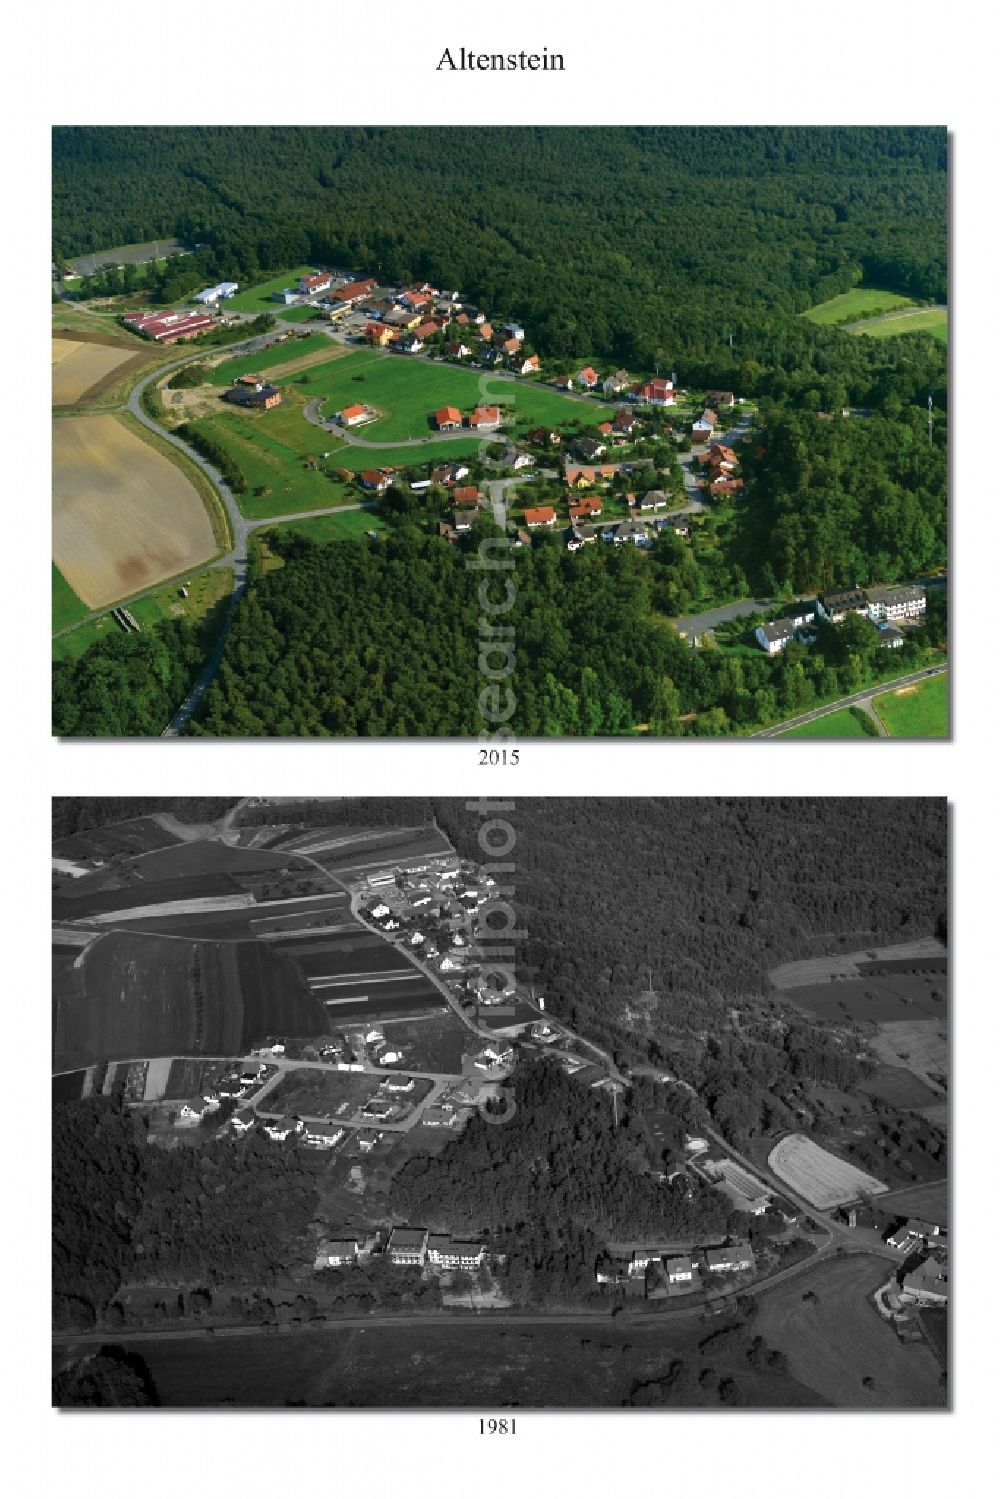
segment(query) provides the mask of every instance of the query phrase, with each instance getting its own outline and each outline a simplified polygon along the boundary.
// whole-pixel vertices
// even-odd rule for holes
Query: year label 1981
[[[515,1418],[487,1418],[480,1420],[480,1434],[496,1435],[515,1435]]]

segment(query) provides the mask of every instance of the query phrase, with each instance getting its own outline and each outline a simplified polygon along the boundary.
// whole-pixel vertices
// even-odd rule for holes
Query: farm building
[[[375,280],[371,278],[347,284],[332,292],[329,299],[341,306],[349,306],[370,296],[377,286]]]
[[[902,1279],[902,1292],[921,1302],[939,1303],[948,1301],[948,1271],[946,1266],[932,1255]]]
[[[202,332],[214,326],[214,319],[208,314],[174,309],[166,312],[152,312],[128,314],[122,318],[123,323],[138,332],[158,343],[167,345]]]
[[[251,408],[268,410],[280,404],[282,400],[282,394],[279,388],[270,383],[256,382],[251,386],[240,381],[225,392],[224,399],[233,404]]]
[[[233,282],[222,282],[215,286],[209,287],[198,293],[193,297],[193,301],[204,304],[213,304],[231,298],[238,290],[240,284]]]

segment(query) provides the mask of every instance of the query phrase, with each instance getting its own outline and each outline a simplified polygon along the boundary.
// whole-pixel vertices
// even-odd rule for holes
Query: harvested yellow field
[[[783,1182],[819,1209],[826,1210],[857,1199],[861,1193],[875,1195],[887,1191],[886,1185],[819,1146],[807,1136],[795,1133],[784,1137],[771,1151],[768,1157],[768,1166]]]
[[[208,513],[197,490],[179,467],[141,438],[113,414],[56,419],[53,423],[53,557],[63,576],[84,603],[95,610],[210,559],[218,551]]]
[[[131,362],[144,363],[146,356],[140,351],[111,342],[101,342],[60,337],[52,337],[52,400],[55,407],[75,404],[97,387],[103,387],[114,373]]]

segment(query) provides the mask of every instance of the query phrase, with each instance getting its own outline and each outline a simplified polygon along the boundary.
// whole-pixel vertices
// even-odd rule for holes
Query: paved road
[[[811,722],[837,710],[854,705],[864,706],[874,697],[908,685],[916,684],[929,677],[935,677],[947,672],[949,668],[947,664],[932,668],[925,668],[911,674],[881,682],[845,698],[764,729],[749,737],[777,737],[789,729]]]
[[[680,616],[674,622],[678,632],[687,637],[699,637],[709,630],[735,619],[766,611],[777,606],[777,601],[764,598],[742,600],[706,611],[700,614]]]

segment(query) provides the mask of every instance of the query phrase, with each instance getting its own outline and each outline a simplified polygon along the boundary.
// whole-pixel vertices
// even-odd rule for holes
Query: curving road
[[[837,710],[854,705],[866,707],[872,698],[908,685],[914,685],[927,678],[938,676],[949,671],[946,664],[932,668],[925,668],[905,676],[886,680],[842,699],[757,732],[750,738],[763,738],[778,737],[789,729],[812,722]]]

